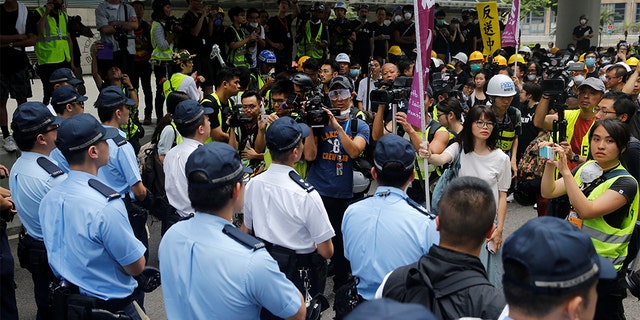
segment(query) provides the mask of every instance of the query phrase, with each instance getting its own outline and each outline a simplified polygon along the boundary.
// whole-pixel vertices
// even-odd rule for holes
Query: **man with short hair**
[[[439,237],[434,219],[424,208],[409,198],[404,190],[411,184],[414,178],[416,151],[409,141],[397,135],[385,135],[377,142],[374,154],[374,167],[370,169],[372,175],[379,185],[373,196],[351,204],[345,212],[341,228],[344,240],[344,256],[350,262],[352,274],[359,279],[357,292],[366,300],[373,299],[376,291],[386,274],[399,267],[416,261],[419,257],[428,252],[432,245],[438,243]]]
[[[312,162],[307,178],[310,184],[314,186],[320,194],[334,230],[340,230],[344,213],[350,201],[353,197],[353,161],[365,148],[369,140],[370,133],[368,125],[360,119],[353,119],[350,115],[350,109],[353,105],[351,93],[354,89],[349,79],[343,76],[336,76],[330,83],[328,96],[331,102],[331,106],[340,110],[340,114],[335,116],[327,110],[329,121],[317,134],[312,130],[304,145],[304,156],[306,161]],[[341,232],[335,236],[335,251],[333,259],[335,266],[334,291],[347,281],[349,272],[348,261],[344,258]]]
[[[443,195],[439,203],[439,213],[435,221],[440,232],[440,242],[432,246],[427,254],[423,255],[417,262],[397,269],[390,273],[376,294],[403,302],[412,302],[422,304],[429,308],[434,308],[429,297],[436,297],[439,306],[440,318],[455,319],[462,317],[474,317],[486,319],[496,319],[504,308],[505,302],[502,292],[489,282],[485,269],[480,260],[479,255],[485,241],[492,233],[494,228],[493,222],[496,210],[495,200],[488,183],[478,178],[466,176],[453,180]],[[435,290],[447,290],[447,295],[437,296],[428,284],[424,282],[428,279]],[[443,286],[445,281],[449,281],[450,287]]]
[[[627,70],[624,66],[616,64],[608,68],[606,72],[605,79],[605,87],[607,91],[614,90],[622,90],[625,84],[627,74]]]
[[[229,133],[230,135],[229,144],[235,149],[239,151],[243,164],[255,170],[260,168],[263,163],[264,157],[264,152],[263,148],[257,149],[256,145],[263,146],[265,142],[266,121],[260,120],[262,98],[256,91],[245,91],[241,97],[241,103],[243,114],[242,119],[235,119]]]
[[[290,1],[288,0],[277,0],[277,6],[278,10],[276,16],[269,18],[267,24],[266,43],[271,47],[277,58],[276,69],[277,72],[285,71],[291,67],[293,48],[293,20],[297,17],[300,12],[297,0]],[[293,12],[290,14],[286,14],[291,6],[293,6]]]
[[[181,49],[185,49],[195,55],[193,62],[193,71],[204,77],[203,88],[204,95],[210,94],[213,90],[215,74],[214,69],[214,60],[209,59],[212,46],[215,40],[212,37],[218,36],[214,30],[218,27],[213,24],[215,20],[214,15],[218,15],[219,11],[217,7],[209,4],[205,5],[203,0],[187,0],[188,10],[182,15],[182,31],[180,35],[181,39],[177,45]],[[219,34],[221,34],[222,26],[220,26],[220,30]],[[220,43],[222,49],[222,43]]]
[[[134,277],[140,274],[145,266],[144,245],[135,238],[127,217],[126,209],[119,193],[108,186],[97,176],[99,169],[109,162],[110,150],[106,140],[119,136],[115,129],[102,126],[92,115],[84,113],[74,116],[62,122],[58,131],[56,144],[72,167],[67,179],[56,186],[41,200],[39,210],[40,220],[43,226],[43,237],[48,253],[48,261],[56,278],[66,281],[78,287],[79,293],[87,299],[96,299],[95,308],[106,310],[112,313],[124,313],[132,319],[140,319],[133,302],[141,304],[143,292]],[[64,305],[55,305],[61,307],[58,316],[66,315],[68,307]]]
[[[244,226],[267,243],[267,249],[282,266],[281,270],[297,287],[302,293],[307,290],[311,297],[324,292],[327,266],[326,260],[332,257],[334,250],[331,238],[335,235],[319,193],[295,172],[293,166],[302,158],[303,142],[310,132],[308,125],[296,123],[291,117],[284,117],[276,120],[267,128],[266,141],[273,162],[265,172],[257,176],[247,185],[244,209]],[[296,259],[296,264],[287,265],[288,259]],[[306,275],[299,271],[305,268],[309,271]]]
[[[552,217],[540,217],[529,221],[507,238],[502,249],[502,256],[504,268],[503,290],[508,306],[508,318],[500,316],[500,319],[526,320],[530,319],[593,319],[597,300],[596,287],[599,279],[616,279],[616,272],[611,262],[596,253],[592,240],[587,234],[566,221]]]
[[[234,67],[244,67],[248,69],[251,67],[252,62],[247,60],[247,58],[249,47],[254,46],[257,42],[258,37],[260,36],[256,28],[249,33],[244,27],[246,20],[245,11],[240,7],[234,7],[229,10],[229,17],[231,20],[232,24],[225,29],[225,41],[227,48],[227,59],[229,64]]]
[[[214,84],[216,89],[213,93],[204,97],[200,102],[205,107],[212,108],[215,112],[210,116],[211,128],[211,138],[215,141],[228,142],[229,136],[227,132],[226,117],[228,111],[232,109],[230,98],[238,93],[240,86],[240,74],[236,68],[223,68],[218,70]]]
[[[52,115],[41,102],[26,102],[18,107],[14,113],[12,123],[13,135],[22,153],[11,168],[9,183],[11,194],[23,226],[20,233],[18,255],[21,266],[27,269],[31,274],[34,286],[33,291],[38,311],[35,319],[51,319],[51,313],[49,297],[49,283],[55,279],[47,261],[47,254],[43,239],[42,226],[40,222],[39,209],[42,198],[54,187],[66,179],[67,175],[57,166],[55,161],[49,157],[50,153],[55,147],[55,140],[61,119]]]
[[[338,1],[334,6],[335,19],[328,20],[328,30],[330,35],[329,40],[329,53],[333,56],[342,53],[351,54],[354,48],[353,43],[356,39],[355,29],[351,22],[346,18],[347,4],[342,1]]]
[[[185,174],[184,169],[187,159],[192,152],[204,143],[206,139],[210,136],[211,127],[209,121],[209,115],[213,113],[213,109],[209,108],[205,108],[196,101],[192,100],[186,100],[177,104],[173,119],[177,130],[182,137],[182,142],[169,150],[164,158],[163,167],[165,175],[165,189],[169,203],[174,207],[179,217],[170,221],[174,223],[181,218],[187,217],[195,212],[188,197],[187,178]]]
[[[88,98],[85,96],[79,94],[72,86],[68,85],[64,85],[59,87],[54,90],[52,95],[51,104],[57,115],[66,119],[70,117],[75,114],[84,113],[84,105]]]
[[[189,199],[196,212],[193,218],[176,224],[163,237],[158,251],[163,287],[165,307],[168,319],[258,319],[262,307],[279,317],[300,320],[305,319],[306,311],[303,297],[295,287],[280,271],[277,264],[264,248],[264,244],[257,239],[242,232],[231,223],[234,213],[242,211],[246,184],[251,170],[243,166],[237,151],[227,144],[212,142],[196,149],[189,157],[185,166],[185,174],[187,178]]]

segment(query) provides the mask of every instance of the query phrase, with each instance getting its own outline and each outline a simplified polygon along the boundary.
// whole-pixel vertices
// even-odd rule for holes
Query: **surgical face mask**
[[[249,25],[253,28],[257,28],[259,24],[258,22],[250,22]]]
[[[339,113],[341,114],[335,118],[342,119],[347,119],[350,115],[350,109],[345,109],[347,110],[343,110]]]
[[[470,67],[471,71],[475,72],[480,71],[481,67],[481,65],[479,64],[471,64]]]
[[[474,19],[473,22],[474,24],[478,24],[479,20],[478,19]]]
[[[527,79],[530,81],[534,81],[536,79],[536,75],[530,74],[528,76],[527,74]]]
[[[404,13],[404,17],[406,20],[410,20],[412,16],[412,13],[408,12],[406,12]]]
[[[604,74],[598,78],[600,78],[600,80],[602,80],[604,82],[606,82],[606,74]]]
[[[585,19],[581,19],[580,22],[580,24],[584,24],[583,25],[587,23],[587,20]]]
[[[596,60],[597,59],[593,57],[589,57],[585,59],[585,64],[587,67],[591,67],[595,66]]]
[[[583,75],[579,74],[575,76],[574,75],[573,79],[576,85],[579,86],[585,79],[585,77]]]
[[[437,19],[437,21],[436,21],[438,26],[443,26],[445,24],[445,20],[443,19]]]
[[[396,22],[400,22],[402,19],[402,17],[398,15],[394,16],[394,21]]]
[[[386,20],[385,19],[383,23],[385,26],[389,26],[391,24],[391,20],[387,19]]]
[[[360,74],[360,70],[358,69],[350,69],[349,73],[352,78],[357,78]]]
[[[603,172],[602,168],[595,162],[588,163],[590,164],[585,165],[580,174],[580,180],[584,183],[590,183],[592,182],[601,176],[602,176]]]

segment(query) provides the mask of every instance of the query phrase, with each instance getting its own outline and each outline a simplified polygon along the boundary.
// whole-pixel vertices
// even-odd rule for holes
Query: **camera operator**
[[[264,145],[265,141],[266,121],[260,120],[261,112],[262,98],[256,91],[245,91],[241,97],[241,105],[236,107],[236,112],[233,113],[229,122],[231,128],[229,131],[229,144],[240,152],[240,156],[244,165],[249,167],[254,170],[254,174],[263,164],[264,156],[263,149],[256,150],[256,140],[259,145]]]
[[[125,3],[121,0],[106,0],[95,9],[96,21],[96,26],[101,35],[101,42],[106,46],[101,50],[113,50],[111,60],[107,57],[101,58],[101,54],[98,54],[98,68],[101,75],[112,66],[118,66],[122,72],[127,74],[133,72],[134,66],[134,56],[136,52],[135,45],[135,34],[132,32],[138,28],[138,20],[134,8],[130,5]]]
[[[597,106],[601,98],[605,91],[605,85],[600,79],[594,78],[587,78],[578,88],[578,97],[579,109],[575,110],[567,110],[560,106],[551,106],[559,110],[557,112],[563,112],[563,118],[566,122],[566,139],[557,142],[566,150],[569,169],[572,170],[581,163],[585,162],[589,152],[589,144],[588,133],[595,120],[595,114],[593,111]],[[551,98],[550,92],[543,81],[543,96],[536,110],[534,118],[534,125],[539,128],[546,131],[552,131],[554,128],[554,121],[558,121],[558,114],[548,114],[551,103]],[[568,203],[562,204],[555,199],[550,199],[548,206],[548,214],[554,216],[565,218],[568,212]],[[558,101],[561,105],[565,101]]]
[[[340,108],[340,115],[334,116],[329,110],[325,110],[329,116],[329,123],[317,132],[312,131],[304,145],[304,159],[312,162],[308,175],[308,182],[316,188],[320,194],[332,225],[337,234],[335,238],[335,252],[333,257],[335,274],[334,279],[334,291],[346,282],[350,271],[348,262],[344,257],[341,229],[342,219],[348,204],[353,197],[353,159],[357,158],[365,148],[369,140],[370,132],[369,128],[364,121],[349,117],[352,104],[352,94],[353,88],[348,78],[341,76],[336,76],[329,85],[329,94],[332,108]],[[357,125],[356,134],[352,136],[352,125]]]
[[[260,15],[258,10],[254,7],[247,9],[246,16],[247,23],[245,27],[248,33],[256,32],[258,36],[257,35],[256,41],[253,45],[249,45],[247,50],[249,55],[251,58],[251,68],[256,68],[257,64],[257,57],[259,50],[266,47],[265,34],[265,30],[263,26],[259,24]]]
[[[380,103],[376,106],[373,100],[371,102],[372,108],[377,110],[373,121],[372,132],[371,132],[373,141],[377,141],[379,139],[385,134],[384,132],[386,123],[392,120],[393,115],[389,112],[392,108],[391,104]],[[383,90],[390,86],[400,74],[397,66],[391,63],[387,63],[382,66],[382,82],[376,85],[379,90]]]
[[[187,0],[188,6],[188,11],[184,13],[180,22],[182,26],[182,31],[178,45],[179,49],[185,49],[195,55],[193,71],[197,72],[205,78],[203,85],[204,94],[207,95],[213,92],[213,88],[215,75],[214,64],[209,57],[212,45],[213,44],[206,41],[213,35],[214,29],[214,20],[213,16],[218,14],[217,9],[209,5],[203,5],[203,1],[199,0]]]
[[[242,67],[250,68],[252,62],[248,51],[249,47],[255,46],[260,36],[257,29],[253,29],[249,32],[244,26],[246,22],[246,17],[243,9],[239,7],[234,7],[229,10],[229,16],[232,22],[230,26],[225,29],[225,42],[228,48],[227,57],[228,63],[237,68]]]

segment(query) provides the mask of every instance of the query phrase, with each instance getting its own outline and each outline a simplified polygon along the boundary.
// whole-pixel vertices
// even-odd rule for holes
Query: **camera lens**
[[[640,298],[640,273],[637,271],[633,272],[631,272],[626,274],[625,278],[625,282],[627,287],[632,294],[636,297]]]

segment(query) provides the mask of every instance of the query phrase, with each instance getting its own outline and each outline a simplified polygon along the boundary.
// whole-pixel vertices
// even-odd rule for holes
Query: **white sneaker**
[[[11,136],[7,136],[9,137],[4,138],[4,142],[3,147],[6,151],[11,152],[13,152],[17,150],[18,149],[15,141],[13,137]]]
[[[514,201],[514,197],[513,193],[512,193],[508,195],[507,198],[507,202],[510,203]]]

